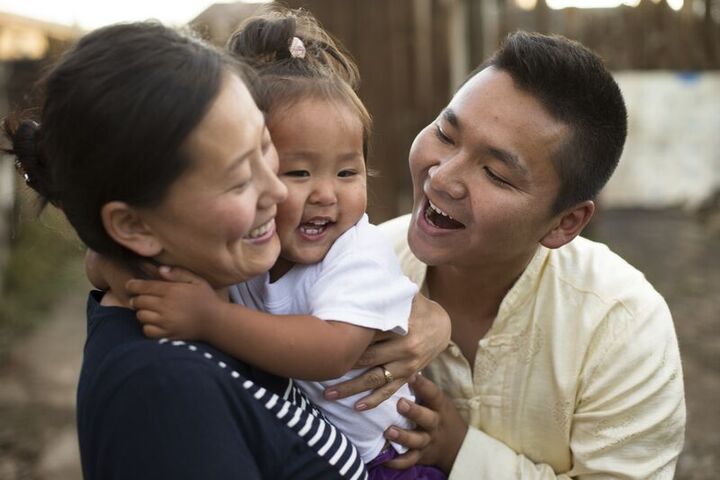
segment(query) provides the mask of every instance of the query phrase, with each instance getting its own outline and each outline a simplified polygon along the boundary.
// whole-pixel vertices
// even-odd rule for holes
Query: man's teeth
[[[447,217],[454,220],[454,218],[445,212],[435,205],[428,199],[429,204],[432,210],[433,210],[437,213],[445,217]]]
[[[250,231],[246,236],[246,238],[254,239],[260,237],[264,235],[269,231],[270,231],[274,224],[274,220],[270,220],[264,224]]]

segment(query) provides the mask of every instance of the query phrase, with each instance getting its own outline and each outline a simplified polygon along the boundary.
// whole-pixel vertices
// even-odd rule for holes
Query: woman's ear
[[[163,248],[155,236],[145,223],[137,210],[124,202],[116,201],[111,201],[104,205],[101,210],[101,217],[105,229],[112,239],[123,246],[141,256],[148,257],[153,257],[158,255],[162,252]]]
[[[593,201],[588,200],[580,203],[562,213],[558,216],[553,228],[541,239],[540,243],[544,246],[551,249],[558,248],[568,243],[581,233],[592,217],[595,209],[595,205]]]

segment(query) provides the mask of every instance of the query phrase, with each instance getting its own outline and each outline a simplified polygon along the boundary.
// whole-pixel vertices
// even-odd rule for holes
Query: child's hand
[[[192,340],[205,340],[213,319],[218,318],[220,307],[225,304],[205,280],[181,268],[162,266],[158,270],[160,276],[164,281],[131,279],[126,284],[127,292],[133,296],[130,301],[131,306],[137,310],[137,318],[143,325],[143,332],[147,337]]]

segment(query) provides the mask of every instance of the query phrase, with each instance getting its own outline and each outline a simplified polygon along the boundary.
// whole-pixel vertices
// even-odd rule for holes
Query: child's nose
[[[318,181],[315,185],[309,199],[310,203],[322,205],[333,205],[337,200],[335,189],[332,181]]]

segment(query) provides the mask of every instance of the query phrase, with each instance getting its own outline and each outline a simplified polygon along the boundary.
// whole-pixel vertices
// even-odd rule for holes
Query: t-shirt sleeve
[[[105,404],[96,406],[93,420],[97,454],[94,465],[85,465],[93,471],[89,478],[116,479],[147,479],[172,478],[177,480],[205,478],[222,479],[260,479],[258,450],[251,445],[249,432],[259,432],[258,419],[252,417],[251,412],[236,402],[237,393],[200,368],[190,363],[180,370],[148,366],[130,375]]]
[[[364,247],[361,251],[354,250],[334,259],[322,272],[311,288],[309,294],[311,314],[325,320],[334,320],[383,331],[390,331],[400,334],[406,334],[413,297],[417,292],[417,288],[401,271],[397,261],[389,245],[375,243]]]

